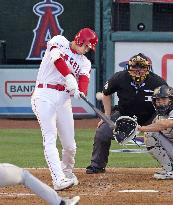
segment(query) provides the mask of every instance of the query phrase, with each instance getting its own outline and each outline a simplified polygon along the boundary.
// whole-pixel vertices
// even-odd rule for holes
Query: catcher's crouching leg
[[[166,151],[162,146],[159,139],[159,133],[153,132],[149,133],[146,133],[145,137],[145,141],[146,147],[148,151],[160,164],[163,170],[166,170],[166,172],[169,172],[173,170],[173,165],[171,160]]]

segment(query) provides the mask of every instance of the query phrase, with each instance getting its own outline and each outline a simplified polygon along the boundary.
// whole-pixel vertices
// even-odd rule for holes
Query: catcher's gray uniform
[[[150,132],[146,133],[146,138],[145,143],[148,150],[150,154],[152,154],[158,161],[163,169],[168,172],[173,171],[173,128],[168,128],[161,132]],[[170,113],[169,111],[169,115],[163,116],[157,116],[154,121],[157,120],[168,119],[172,119],[173,121],[173,109]]]
[[[39,196],[50,204],[53,205],[62,205],[60,204],[67,205],[65,204],[71,205],[75,205],[79,201],[79,197],[78,196],[74,197],[71,199],[63,199],[50,187],[35,177],[28,171],[24,169],[18,167],[14,165],[6,163],[1,163],[0,166],[0,187],[8,186],[13,185],[22,184],[33,191],[35,194]]]

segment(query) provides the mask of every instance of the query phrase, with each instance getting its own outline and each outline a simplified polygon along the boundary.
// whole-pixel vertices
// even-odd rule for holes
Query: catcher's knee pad
[[[147,149],[150,154],[159,162],[162,167],[163,168],[168,171],[172,171],[172,162],[169,156],[166,151],[161,145],[156,133],[147,133],[145,142],[146,146]]]
[[[146,147],[149,151],[150,149],[151,148],[159,145],[159,143],[158,139],[155,135],[154,133],[146,133],[145,136],[145,141]]]

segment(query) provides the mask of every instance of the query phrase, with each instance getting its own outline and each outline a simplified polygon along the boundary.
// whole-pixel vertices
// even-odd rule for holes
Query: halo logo
[[[26,60],[41,60],[43,56],[46,49],[46,43],[54,36],[60,34],[62,34],[63,30],[60,26],[58,21],[57,16],[61,15],[62,14],[64,10],[63,6],[59,3],[55,2],[52,0],[45,0],[42,2],[40,2],[34,5],[33,10],[33,11],[39,18],[37,25],[37,27],[33,30],[34,34],[33,42],[32,43],[28,57],[27,56]]]

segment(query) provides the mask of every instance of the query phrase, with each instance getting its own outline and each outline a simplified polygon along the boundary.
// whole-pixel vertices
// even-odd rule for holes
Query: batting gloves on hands
[[[69,90],[71,94],[73,94],[78,91],[78,86],[77,82],[75,78],[72,74],[68,74],[65,78],[66,82],[65,82],[67,90]]]
[[[81,95],[85,96],[85,94],[84,93],[79,91],[78,89],[75,93],[74,91],[74,98],[79,99],[81,98]]]

